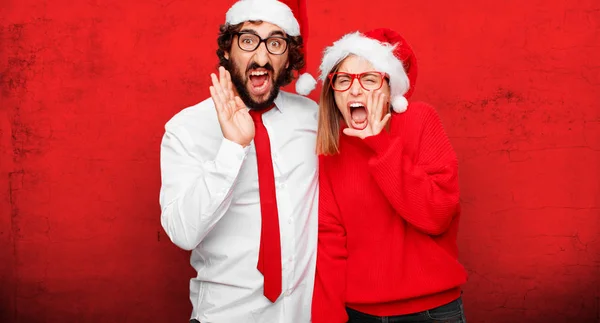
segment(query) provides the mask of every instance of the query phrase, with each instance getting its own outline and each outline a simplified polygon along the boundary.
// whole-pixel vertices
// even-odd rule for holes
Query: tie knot
[[[249,110],[249,113],[252,118],[255,124],[256,123],[262,123],[262,118],[261,118],[264,111],[260,110],[262,111],[253,110]]]
[[[272,108],[276,106],[274,104],[269,107],[264,109],[258,110],[252,110],[254,109],[249,110],[249,113],[255,123],[262,123],[262,115],[266,112],[272,109]]]

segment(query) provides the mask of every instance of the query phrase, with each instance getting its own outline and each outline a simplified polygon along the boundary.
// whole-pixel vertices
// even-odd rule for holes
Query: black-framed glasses
[[[264,42],[268,52],[274,55],[280,55],[284,54],[287,49],[288,45],[289,39],[281,36],[273,36],[263,39],[259,36],[253,33],[240,32],[236,34],[238,37],[238,47],[244,51],[251,52],[255,50]]]
[[[375,71],[369,71],[364,73],[356,74],[341,72],[337,72],[331,73],[327,76],[329,77],[331,86],[335,91],[342,92],[346,91],[350,89],[354,81],[354,78],[358,80],[361,87],[366,90],[371,91],[377,90],[381,88],[383,84],[383,82],[387,77],[386,73]]]

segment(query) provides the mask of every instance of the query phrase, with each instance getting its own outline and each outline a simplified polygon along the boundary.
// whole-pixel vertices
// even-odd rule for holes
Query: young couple
[[[167,122],[161,148],[161,224],[175,245],[191,252],[191,263],[198,275],[190,281],[191,322],[330,323],[357,322],[465,322],[460,289],[466,280],[465,270],[459,262],[456,240],[460,213],[457,158],[434,109],[425,103],[407,102],[415,87],[418,66],[413,51],[400,34],[388,29],[349,33],[325,49],[320,68],[322,87],[319,105],[308,98],[279,90],[292,81],[296,72],[302,74],[296,84],[296,92],[306,95],[316,86],[313,78],[304,71],[307,34],[304,3],[270,0],[239,0],[229,9],[217,40],[220,71],[211,75],[210,98],[180,112]]]

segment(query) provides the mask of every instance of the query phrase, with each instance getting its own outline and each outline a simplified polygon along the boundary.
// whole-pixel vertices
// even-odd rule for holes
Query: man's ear
[[[229,52],[225,51],[224,54],[225,59],[229,60]]]

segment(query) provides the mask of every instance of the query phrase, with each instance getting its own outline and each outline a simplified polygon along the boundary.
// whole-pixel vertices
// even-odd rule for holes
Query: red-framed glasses
[[[330,80],[331,87],[336,91],[342,92],[350,89],[355,79],[359,81],[360,86],[364,89],[368,91],[372,91],[377,90],[381,88],[383,84],[383,80],[387,77],[386,73],[375,71],[369,71],[358,74],[356,74],[341,72],[330,73],[328,76]]]

